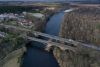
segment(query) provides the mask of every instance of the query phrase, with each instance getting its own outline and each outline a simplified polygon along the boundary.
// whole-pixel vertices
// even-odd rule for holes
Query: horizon
[[[100,0],[0,0],[0,1],[5,2],[11,2],[9,1],[14,2],[14,1],[25,2],[29,2],[27,1],[31,2],[29,1],[38,2],[70,2],[68,3],[74,2],[72,3],[76,2],[80,2],[83,3],[81,2],[86,3],[90,3],[88,2],[93,3],[100,3]]]
[[[98,0],[0,0],[1,1],[49,1],[47,2],[53,1],[51,2],[56,1],[100,1]]]

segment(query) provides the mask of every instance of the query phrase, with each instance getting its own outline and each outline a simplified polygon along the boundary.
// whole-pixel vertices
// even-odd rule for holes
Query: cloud
[[[92,2],[90,1],[95,2],[100,2],[100,0],[0,0],[1,1],[44,1],[48,2],[53,1],[51,2],[56,1],[88,1]]]

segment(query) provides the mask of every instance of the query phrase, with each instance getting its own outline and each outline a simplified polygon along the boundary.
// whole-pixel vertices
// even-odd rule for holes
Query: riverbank
[[[65,14],[64,19],[61,26],[60,32],[60,36],[68,39],[75,40],[81,42],[85,44],[85,43],[91,46],[93,46],[89,44],[94,44],[95,46],[100,47],[100,36],[99,38],[100,30],[99,26],[100,24],[100,17],[99,19],[100,15],[100,8],[96,7],[81,7],[77,9]],[[83,47],[82,47],[77,44],[78,46],[75,48],[79,50],[75,51],[71,51],[69,50],[65,51],[61,51],[59,48],[57,52],[57,50],[54,51],[58,54],[55,54],[55,55],[57,59],[60,64],[61,67],[99,67],[100,65],[99,66],[100,60],[99,62],[100,58],[99,59],[100,54],[99,51]]]
[[[24,47],[21,48],[17,50],[14,50],[14,51],[8,54],[7,55],[6,57],[1,60],[0,61],[0,66],[3,67],[20,67],[21,66],[22,58],[23,55],[26,50],[26,48]]]
[[[30,50],[30,48],[29,48],[25,55],[25,59],[23,63],[25,63],[22,65],[29,67],[30,64],[30,67],[33,67],[33,65],[36,67],[37,67],[38,63],[42,63],[38,66],[42,67],[40,66],[45,67],[59,67],[59,65],[54,56],[52,53],[50,53],[42,51],[41,50],[34,47],[32,49],[32,45]],[[31,18],[31,16],[27,17],[33,21],[35,22],[32,23],[34,23],[35,29],[34,30],[30,30],[32,31],[36,30],[37,31],[43,31],[43,27],[46,27],[44,26],[46,22],[43,21],[47,20],[45,19],[49,17],[47,17],[43,19],[36,18],[36,20],[34,17],[35,20],[32,20],[32,16]],[[53,31],[52,30],[54,29],[51,29],[52,25],[50,26],[50,30],[45,31],[46,33],[51,30],[51,34],[52,32],[57,34],[52,34],[54,35],[58,35],[59,30],[60,26],[59,28],[60,24],[60,22],[63,16],[63,13],[58,14],[60,15],[55,14],[57,15],[52,18],[56,17],[59,18],[60,21],[59,22],[57,25],[58,26],[54,26],[57,28]],[[11,28],[8,30],[8,28],[9,26],[4,28],[3,29],[1,25],[0,28],[3,32],[10,33],[12,37],[12,33],[15,34],[20,32],[23,36],[22,32],[23,33],[26,35],[27,33],[25,33],[24,32],[14,28],[15,29]],[[7,41],[9,42],[5,42],[10,44],[10,47],[14,46],[15,47],[15,45],[11,44],[12,42],[16,43],[16,38],[15,36],[13,41],[13,38],[9,37],[9,39]],[[58,22],[54,21],[55,25],[56,25],[56,23]],[[39,43],[34,44],[37,45],[39,45]],[[57,19],[55,18],[55,20],[59,20]],[[21,45],[19,44],[17,45],[16,46]],[[24,45],[26,42],[25,40]],[[7,44],[4,46],[9,45]],[[28,31],[29,36],[30,34],[29,33]],[[8,41],[9,40],[10,38],[10,41]],[[13,47],[12,49],[14,49]],[[37,21],[39,22],[36,22]],[[56,31],[58,32],[55,32]]]
[[[81,7],[83,8],[76,9],[71,12],[67,14],[65,14],[64,19],[62,23],[60,31],[60,35],[65,38],[71,39],[84,42],[88,43],[97,44],[97,45],[100,44],[99,41],[100,43],[99,39],[100,41],[99,36],[99,24],[100,26],[99,18],[100,14],[99,16],[100,11],[99,13],[100,8],[96,7],[98,8],[94,7]]]
[[[23,40],[23,38],[20,38],[20,35],[22,35],[26,34],[26,32],[21,30],[15,29],[9,28],[11,29],[6,29],[7,26],[5,27],[6,26],[0,26],[0,31],[1,31],[7,34],[5,37],[0,39],[0,59],[4,62],[4,61],[3,61],[6,56],[10,54],[8,53],[10,53],[18,49],[19,49],[19,47],[25,46],[26,42],[27,41]],[[8,20],[2,20],[4,21],[0,22],[1,25],[4,24],[5,25],[18,26],[16,27],[23,29],[21,28],[25,28],[28,26],[26,24],[25,27],[22,26],[25,26],[20,24],[23,24],[21,23],[27,19],[23,20],[23,18],[20,18],[18,17],[21,15],[17,14],[19,16],[15,18],[12,17],[13,18],[9,18],[9,16],[13,15],[15,17],[15,14],[11,13],[12,14],[6,14],[7,17],[6,18]],[[30,28],[32,29],[28,28],[26,29],[28,29],[32,31],[36,30],[37,31],[43,31],[43,28],[45,24],[45,19],[47,18],[42,18],[44,19],[40,18],[40,19],[35,17],[33,17],[35,19],[31,19],[32,17],[30,18],[32,21],[32,25],[36,25],[33,27],[36,29]],[[12,60],[8,59],[10,60],[5,60],[8,61],[4,63],[7,63],[5,64],[6,66],[4,67],[9,66],[10,67],[9,63],[14,61],[14,64],[16,64],[17,60],[17,56],[21,56],[20,55],[16,55],[16,57],[11,59]],[[27,35],[30,35],[31,37],[31,35],[28,31]],[[20,19],[23,21],[21,22],[19,24]],[[1,33],[0,33],[0,34],[5,35]],[[2,18],[6,19],[5,18],[5,17]],[[23,51],[22,55],[24,53]],[[3,14],[1,15],[3,16]],[[26,22],[23,23],[24,24]],[[27,21],[26,23],[28,23]],[[0,63],[2,63],[1,61]]]

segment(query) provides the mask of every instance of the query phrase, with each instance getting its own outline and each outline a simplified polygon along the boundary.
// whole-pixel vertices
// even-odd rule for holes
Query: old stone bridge
[[[90,56],[92,56],[92,60],[94,57],[94,59],[98,59],[100,55],[100,47],[96,46],[92,44],[87,44],[72,40],[73,39],[67,39],[55,36],[50,35],[43,33],[35,31],[32,31],[28,29],[18,27],[9,25],[0,24],[0,29],[2,28],[7,30],[5,31],[9,31],[11,30],[16,33],[18,32],[18,30],[24,33],[25,34],[20,37],[22,37],[28,41],[29,40],[39,42],[44,44],[45,46],[45,50],[48,51],[53,50],[53,53],[56,58],[58,62],[61,67],[70,67],[72,65],[76,63],[76,66],[74,65],[74,67],[85,67],[89,67],[88,62],[89,60],[90,62],[91,58]],[[95,65],[95,63],[98,64],[100,63],[100,60],[96,61],[98,62],[94,62]],[[32,35],[33,36],[29,36],[26,34],[31,33]],[[88,55],[90,59],[88,60],[87,56],[88,58]],[[42,39],[38,37],[43,37]],[[73,58],[71,59],[69,61],[69,58]],[[2,33],[0,36],[2,35],[4,36]],[[94,54],[93,56],[91,55]],[[81,61],[82,60],[84,61]]]
[[[75,47],[78,47],[80,46],[85,48],[85,47],[90,49],[99,50],[100,51],[100,47],[96,46],[92,44],[85,44],[77,41],[75,41],[71,39],[65,39],[65,38],[62,38],[57,36],[53,36],[53,35],[48,35],[49,34],[41,33],[42,32],[32,31],[28,29],[25,29],[25,28],[20,28],[21,27],[11,26],[11,25],[4,25],[4,24],[0,24],[0,28],[3,28],[4,29],[4,28],[9,31],[9,30],[12,30],[12,32],[16,31],[16,30],[20,30],[21,32],[24,31],[24,33],[26,33],[26,34],[23,36],[23,38],[29,39],[29,40],[32,40],[32,41],[37,41],[37,42],[40,42],[46,44],[47,47],[50,47],[50,46],[56,46],[62,49],[62,50],[66,50],[66,49],[74,50]],[[41,36],[47,38],[47,39],[44,40],[44,39],[39,39],[38,37]],[[29,33],[30,32],[31,34],[33,34],[33,37],[27,36],[27,33]],[[13,30],[15,30],[13,31]],[[1,35],[3,35],[1,34]],[[18,32],[18,31],[17,31]],[[16,32],[15,32],[16,33]],[[4,37],[4,36],[3,36]]]

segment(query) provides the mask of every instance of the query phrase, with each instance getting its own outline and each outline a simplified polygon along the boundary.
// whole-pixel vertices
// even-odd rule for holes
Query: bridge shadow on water
[[[27,50],[27,52],[25,53],[22,67],[59,67],[59,65],[52,52],[50,52],[44,51],[45,45],[38,42],[30,42],[26,44]],[[62,20],[64,16],[64,13],[62,12],[57,14],[56,14],[52,17],[51,17],[46,26],[44,34],[45,33],[51,35],[53,35],[58,36],[59,34],[60,27]],[[45,38],[39,38],[42,39],[47,39]]]
[[[58,63],[57,62],[52,53],[53,52],[48,52],[44,50],[45,45],[41,44],[43,43],[35,42],[30,42],[26,44],[27,50],[27,51],[24,56],[25,59],[23,59],[23,63],[22,67],[59,67]]]

